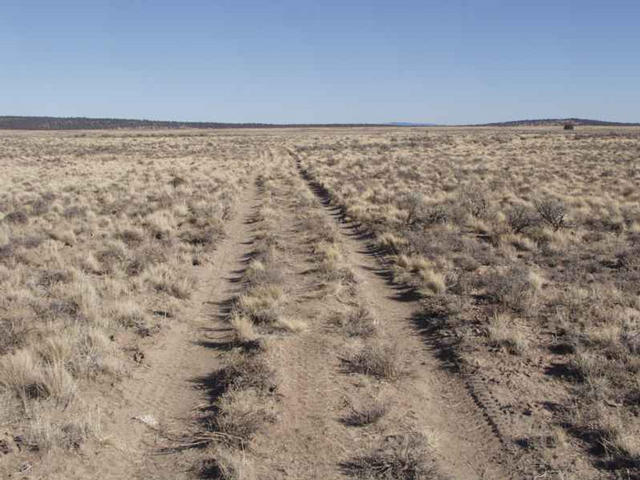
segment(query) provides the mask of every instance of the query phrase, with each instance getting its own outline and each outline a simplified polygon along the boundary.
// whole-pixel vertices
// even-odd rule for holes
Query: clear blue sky
[[[2,0],[0,4],[0,114],[110,117],[243,122],[366,122],[411,121],[461,123],[530,118],[575,116],[622,121],[640,121],[640,0],[539,0],[410,0],[269,0],[182,0],[62,1]]]

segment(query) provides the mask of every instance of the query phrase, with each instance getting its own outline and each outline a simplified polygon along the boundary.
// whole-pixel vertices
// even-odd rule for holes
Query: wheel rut
[[[345,219],[341,209],[331,204],[329,194],[322,186],[317,184],[303,168],[293,152],[284,149],[281,155],[289,155],[292,159],[292,168],[296,169],[323,206],[326,215],[334,219],[341,233],[347,260],[359,277],[359,294],[384,324],[389,336],[397,341],[413,360],[415,371],[410,380],[398,383],[399,396],[404,401],[400,408],[405,409],[415,427],[431,433],[438,464],[444,473],[456,479],[474,479],[523,478],[514,473],[503,439],[492,422],[487,420],[485,411],[479,406],[463,380],[444,370],[441,363],[423,337],[413,321],[420,309],[420,303],[400,286],[391,284],[387,267],[369,245],[367,235],[362,233],[358,227]]]
[[[92,452],[64,462],[64,471],[47,472],[46,478],[84,479],[172,479],[193,478],[193,467],[198,453],[192,449],[172,448],[197,430],[194,419],[198,410],[207,404],[206,388],[199,383],[199,378],[203,378],[221,366],[220,351],[224,349],[231,332],[227,324],[222,321],[229,298],[233,297],[237,288],[236,280],[251,249],[250,232],[251,215],[259,192],[251,181],[245,191],[239,196],[235,215],[226,225],[226,234],[213,253],[211,262],[195,271],[197,289],[192,295],[189,306],[159,337],[154,345],[145,351],[142,365],[126,380],[113,388],[108,408],[102,410],[107,423],[104,428],[102,444]]]

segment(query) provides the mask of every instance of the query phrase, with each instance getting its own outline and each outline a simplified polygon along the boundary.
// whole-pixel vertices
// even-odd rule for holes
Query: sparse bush
[[[215,447],[214,457],[203,461],[198,469],[201,478],[211,478],[223,480],[256,480],[257,478],[253,464],[244,451],[239,451],[236,449],[219,445]]]
[[[24,211],[20,210],[16,210],[6,214],[4,218],[7,222],[15,224],[27,224],[29,219],[28,215]]]
[[[451,214],[449,210],[446,206],[442,205],[436,205],[430,207],[426,209],[420,219],[421,222],[428,226],[438,224],[445,224],[450,220]]]
[[[482,218],[487,214],[490,204],[487,192],[483,188],[472,186],[467,186],[462,191],[459,197],[459,201],[461,205],[468,213],[477,218]]]
[[[438,472],[434,461],[430,456],[427,442],[422,434],[412,433],[398,435],[386,438],[384,444],[378,449],[366,455],[361,456],[343,464],[343,468],[349,476],[365,480],[444,480],[443,476]]]
[[[545,199],[535,202],[536,209],[541,219],[555,231],[557,231],[566,226],[566,217],[567,213],[565,205],[560,200],[554,199]]]
[[[530,209],[524,205],[519,204],[510,209],[507,215],[507,222],[514,233],[518,234],[529,228],[534,227],[539,224],[540,218]]]
[[[401,203],[405,208],[407,212],[406,224],[411,225],[415,223],[417,219],[421,217],[421,212],[425,205],[425,201],[423,196],[419,193],[414,192],[407,195]]]
[[[495,273],[487,279],[486,289],[488,294],[495,297],[498,301],[507,307],[519,312],[530,314],[534,313],[531,310],[535,303],[538,292],[541,286],[541,281],[540,277],[526,268],[513,267],[503,273]]]

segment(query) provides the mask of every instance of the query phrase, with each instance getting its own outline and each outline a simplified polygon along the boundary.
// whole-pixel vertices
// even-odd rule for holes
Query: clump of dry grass
[[[342,421],[345,425],[359,427],[365,426],[377,423],[379,420],[387,414],[389,408],[386,402],[378,398],[372,398],[362,401],[352,402],[349,407],[349,412],[342,419]]]
[[[362,479],[399,480],[444,480],[445,478],[438,470],[433,459],[430,454],[428,444],[424,435],[413,432],[387,437],[381,447],[367,454],[355,458],[347,462],[343,463],[342,467],[346,474],[352,477]]]
[[[235,360],[227,367],[222,372],[219,379],[222,387],[227,390],[239,390],[254,389],[262,392],[273,393],[276,389],[275,374],[271,368],[269,368],[262,357],[258,355],[245,355]]]
[[[254,323],[261,324],[275,324],[282,315],[282,307],[284,300],[284,292],[280,286],[266,284],[268,285],[258,285],[252,288],[238,298],[236,305],[237,310],[241,313],[249,317]]]
[[[522,328],[509,314],[503,313],[495,313],[491,318],[487,328],[487,332],[490,345],[501,349],[505,349],[510,353],[516,355],[525,355],[530,344],[525,332]]]
[[[378,320],[374,317],[372,312],[365,305],[357,305],[346,312],[339,312],[332,316],[331,321],[343,331],[346,336],[351,337],[360,337],[365,338],[370,337],[376,334],[378,326]]]
[[[20,438],[20,443],[29,449],[44,452],[60,449],[78,449],[89,439],[100,439],[102,432],[100,410],[85,410],[79,415],[70,416],[58,415],[59,419],[54,417],[42,407],[30,413],[30,419],[24,433]]]
[[[254,465],[252,461],[244,451],[220,445],[216,445],[210,455],[196,469],[201,478],[212,478],[226,480],[253,480],[257,478]]]
[[[277,413],[274,402],[266,399],[262,393],[253,389],[232,389],[224,394],[216,403],[217,412],[211,426],[214,431],[224,434],[231,443],[235,443],[239,446],[244,445],[265,423],[275,421]]]
[[[229,321],[233,329],[236,342],[243,344],[248,344],[253,342],[259,337],[255,330],[254,325],[251,319],[237,311],[233,311],[231,315]]]
[[[349,284],[355,283],[355,277],[353,271],[349,268],[347,263],[337,241],[334,238],[330,243],[320,239],[313,247],[313,253],[318,260],[318,271],[325,281]]]
[[[11,355],[3,357],[0,361],[0,387],[12,391],[21,399],[52,398],[64,404],[68,404],[76,394],[76,384],[71,376],[62,363],[58,361],[51,363],[47,362],[43,363],[37,361],[28,350],[21,350]]]
[[[486,289],[489,294],[494,296],[502,305],[515,311],[530,314],[535,306],[543,280],[538,274],[526,268],[521,268],[515,267],[502,272],[497,272],[487,279]]]
[[[397,380],[407,373],[405,362],[404,352],[399,345],[388,340],[375,339],[369,341],[344,359],[347,370],[353,373],[358,373],[375,377],[387,380]]]
[[[236,353],[227,366],[215,375],[215,389],[220,390],[214,403],[215,411],[205,419],[208,429],[216,434],[212,439],[216,444],[211,458],[206,461],[206,468],[223,478],[251,478],[252,470],[243,462],[238,463],[238,449],[244,449],[246,445],[265,424],[275,421],[278,412],[274,395],[276,388],[275,372],[266,363],[263,352],[252,348]],[[260,337],[255,328],[266,323],[270,325],[280,320],[280,310],[273,305],[282,298],[282,290],[278,286],[270,284],[267,280],[266,269],[270,267],[254,261],[253,266],[249,271],[248,291],[239,297],[230,314],[229,321],[234,329],[236,341],[244,346],[256,343]]]

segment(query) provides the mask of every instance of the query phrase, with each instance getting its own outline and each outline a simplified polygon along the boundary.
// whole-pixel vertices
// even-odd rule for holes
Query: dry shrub
[[[343,469],[348,476],[364,480],[444,480],[445,478],[440,474],[430,453],[428,444],[424,435],[412,432],[411,433],[396,435],[387,437],[381,447],[365,455],[360,456],[342,464]]]
[[[243,279],[249,286],[266,285],[277,285],[282,283],[284,278],[284,274],[279,263],[275,257],[274,249],[267,247],[264,252],[260,252],[249,264],[243,275]]]
[[[515,311],[533,315],[533,311],[542,282],[541,278],[536,274],[527,268],[513,267],[502,273],[495,273],[487,279],[486,288],[487,293],[495,298],[503,305]]]
[[[514,234],[521,233],[528,229],[536,226],[540,223],[540,219],[532,209],[523,204],[519,204],[512,207],[507,214],[507,221]]]
[[[220,383],[223,388],[229,390],[252,389],[263,392],[272,393],[276,391],[275,372],[266,364],[261,356],[243,356],[233,362],[221,372]]]
[[[77,449],[89,439],[100,437],[102,430],[100,420],[100,412],[96,410],[84,411],[72,416],[61,416],[61,418],[54,418],[42,408],[38,408],[32,415],[25,432],[20,438],[22,444],[33,450],[46,452],[57,449]]]
[[[5,318],[0,320],[0,331],[2,334],[0,337],[0,355],[3,355],[7,353],[14,352],[22,346],[27,340],[30,329],[23,318]]]
[[[396,235],[396,234],[389,232],[385,232],[377,237],[376,241],[376,245],[381,251],[397,255],[401,253],[405,249],[408,244],[407,240]]]
[[[496,313],[490,320],[487,330],[489,340],[489,344],[497,348],[504,348],[510,353],[516,355],[521,355],[526,354],[529,344],[526,334],[522,327],[518,325],[510,315],[506,313]]]
[[[0,388],[10,391],[21,398],[52,398],[64,404],[68,404],[75,396],[77,387],[73,379],[63,364],[59,362],[51,363],[41,363],[36,360],[31,352],[26,350],[20,350],[15,353],[4,357],[0,359]]]
[[[208,478],[224,480],[254,480],[257,478],[254,465],[244,451],[219,445],[215,447],[212,458],[204,460],[197,469],[199,474],[200,478]]]
[[[248,317],[243,315],[238,312],[233,312],[229,321],[234,331],[235,341],[241,344],[254,342],[258,338],[258,334],[255,331],[253,323]]]
[[[388,412],[388,405],[380,399],[376,398],[356,402],[350,404],[350,412],[342,418],[342,422],[346,425],[359,427],[373,424],[379,421]]]
[[[239,297],[236,303],[236,307],[241,314],[246,314],[254,323],[271,324],[276,323],[282,313],[282,304],[284,300],[284,295],[282,289],[276,285],[258,285]]]
[[[225,434],[232,444],[241,445],[252,438],[255,433],[266,423],[276,421],[276,411],[272,400],[266,399],[264,395],[253,389],[241,390],[233,389],[226,392],[216,403],[217,412],[212,425],[213,430]]]
[[[406,374],[405,363],[405,358],[401,347],[395,343],[381,340],[369,341],[369,342],[346,358],[347,369],[352,372],[368,375],[387,380],[396,380]]]
[[[485,188],[474,186],[467,186],[461,190],[459,197],[459,203],[464,210],[474,217],[479,218],[483,218],[487,216],[490,205],[489,194]]]
[[[419,277],[421,282],[421,286],[420,290],[423,294],[430,295],[436,295],[443,294],[446,290],[446,284],[444,275],[438,272],[431,270],[420,270]]]
[[[543,222],[547,223],[555,232],[566,226],[567,209],[563,202],[557,199],[543,199],[536,202],[535,206],[538,213]]]
[[[163,292],[182,300],[190,298],[192,292],[195,287],[195,282],[193,278],[189,276],[181,276],[176,270],[170,266],[165,264],[154,266],[145,272],[144,277],[157,291]]]
[[[359,305],[343,314],[339,313],[333,316],[332,322],[342,330],[347,337],[369,337],[375,334],[378,326],[378,322],[368,308],[362,305]]]
[[[318,258],[318,271],[326,281],[330,281],[343,282],[349,284],[355,283],[355,277],[353,272],[350,268],[341,251],[338,243],[334,242],[330,243],[326,241],[320,241],[314,246],[313,251],[314,255]]]
[[[218,386],[222,391],[215,404],[215,414],[209,420],[209,426],[213,431],[222,433],[230,445],[241,446],[253,436],[264,424],[275,420],[276,410],[273,395],[276,389],[274,371],[268,367],[260,355],[239,356],[227,367],[218,373],[216,380]]]

